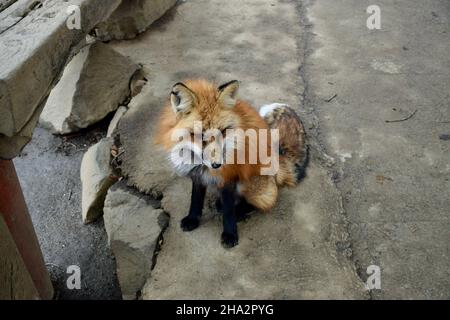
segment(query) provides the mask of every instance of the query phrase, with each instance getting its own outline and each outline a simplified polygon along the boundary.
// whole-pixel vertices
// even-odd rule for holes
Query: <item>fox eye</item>
[[[231,129],[233,129],[233,126],[229,125],[231,126],[228,126],[225,128],[221,130],[222,135],[224,135],[226,132],[226,130]]]
[[[203,133],[199,133],[194,131],[190,131],[190,134],[192,138],[196,138],[203,139]]]

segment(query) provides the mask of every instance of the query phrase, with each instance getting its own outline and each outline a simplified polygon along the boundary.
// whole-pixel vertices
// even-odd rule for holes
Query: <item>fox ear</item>
[[[233,108],[235,106],[236,102],[236,98],[239,86],[239,82],[237,80],[233,80],[231,81],[226,83],[218,87],[219,93],[219,102],[224,106],[229,108]]]
[[[195,99],[195,94],[187,86],[180,82],[174,85],[171,92],[170,99],[172,108],[176,114],[181,112],[185,113],[189,111],[192,107]]]

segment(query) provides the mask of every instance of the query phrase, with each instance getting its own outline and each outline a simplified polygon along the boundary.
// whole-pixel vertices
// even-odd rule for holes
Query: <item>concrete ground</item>
[[[450,299],[450,142],[444,138],[450,131],[450,2],[444,0],[416,1],[404,0],[375,2],[381,9],[381,30],[368,30],[364,24],[368,15],[364,11],[371,1],[346,0],[342,1],[313,1],[306,12],[312,28],[307,38],[309,50],[303,73],[307,86],[305,106],[318,118],[319,127],[315,131],[328,152],[339,161],[334,168],[336,186],[343,199],[344,210],[350,222],[349,229],[353,252],[353,260],[361,276],[365,278],[365,267],[371,263],[381,267],[381,290],[372,290],[372,298]],[[336,98],[329,102],[324,101],[335,94]],[[408,120],[397,122],[388,121],[406,119],[412,115]]]
[[[28,207],[43,253],[44,259],[54,284],[56,299],[120,299],[121,295],[116,276],[116,267],[114,259],[107,245],[107,239],[102,219],[89,225],[83,225],[81,217],[81,185],[79,172],[82,156],[89,146],[93,144],[104,136],[108,122],[103,122],[94,128],[86,131],[79,135],[63,138],[51,134],[46,130],[39,127],[35,129],[32,140],[22,152],[20,157],[13,159]],[[71,275],[66,273],[69,265],[76,265],[80,267],[81,275],[81,290],[69,290],[66,285],[66,280]]]
[[[250,1],[245,3],[188,1],[172,12],[173,19],[168,19],[136,41],[117,45],[118,50],[137,59],[149,68],[151,89],[145,102],[128,114],[121,125],[130,182],[144,190],[163,194],[162,205],[173,217],[155,270],[144,291],[144,298],[188,297],[183,289],[188,288],[190,297],[362,297],[357,289],[339,295],[335,290],[322,291],[321,281],[337,280],[337,286],[356,288],[367,279],[366,268],[372,264],[381,268],[381,289],[369,291],[369,298],[450,298],[449,255],[449,225],[450,191],[449,142],[443,138],[450,130],[449,86],[450,78],[449,3],[444,1],[416,1],[380,2],[382,29],[371,31],[366,26],[368,2],[354,1]],[[241,96],[258,106],[266,102],[280,101],[292,104],[308,124],[313,160],[306,179],[298,188],[282,193],[278,207],[267,217],[257,217],[241,227],[241,245],[230,253],[221,251],[215,240],[220,228],[220,219],[207,220],[204,227],[190,234],[181,233],[177,222],[185,213],[188,185],[157,178],[168,173],[152,163],[152,159],[161,160],[148,140],[156,113],[171,84],[185,77],[197,75],[223,81],[235,78],[242,81]],[[360,278],[355,280],[345,260],[335,264],[329,261],[330,256],[339,256],[344,252]],[[287,241],[290,245],[281,248],[274,244],[266,244],[265,239]],[[305,284],[305,274],[316,282],[311,288]],[[268,271],[285,275],[287,280],[269,276]],[[292,225],[301,238],[291,238]],[[297,268],[289,266],[289,257],[294,258]],[[324,192],[324,183],[333,185],[330,191]],[[299,261],[319,262],[308,266],[302,265]],[[315,249],[318,243],[328,249],[324,251]],[[329,270],[346,270],[332,276]],[[331,169],[326,154],[333,156]],[[326,230],[337,236],[331,240]],[[293,282],[297,290],[289,290]],[[272,286],[278,289],[265,291]]]
[[[213,1],[191,0],[182,2],[137,39],[112,43],[115,49],[144,65],[149,81],[141,94],[134,98],[119,127],[124,150],[123,167],[129,183],[161,200],[161,206],[172,216],[155,267],[143,291],[143,298],[334,298],[389,299],[450,298],[450,161],[450,94],[450,4],[444,0],[377,1],[381,11],[381,30],[368,30],[366,25],[368,1],[349,0],[283,1]],[[188,181],[173,176],[162,153],[153,147],[152,136],[156,117],[173,83],[192,76],[204,76],[216,81],[241,80],[240,96],[257,106],[270,102],[287,102],[295,108],[306,124],[312,156],[306,179],[296,188],[283,190],[276,208],[268,215],[255,214],[247,221],[239,224],[240,244],[229,251],[220,246],[220,219],[209,202],[201,227],[191,233],[182,233],[178,224],[188,205]],[[23,157],[14,160],[47,262],[57,266],[59,277],[64,276],[61,269],[70,264],[80,264],[87,287],[78,294],[61,290],[61,298],[116,298],[120,296],[114,274],[114,263],[107,248],[102,222],[87,226],[81,225],[79,169],[82,153],[103,134],[102,128],[65,143],[38,128]],[[368,265],[381,267],[381,289],[364,291]]]
[[[298,71],[304,63],[305,50],[303,40],[306,35],[302,26],[301,8],[296,2],[276,1],[267,2],[255,1],[187,1],[175,8],[148,32],[133,41],[113,43],[114,48],[133,60],[143,64],[147,72],[148,83],[141,94],[131,101],[130,108],[118,125],[123,151],[123,170],[130,184],[156,197],[162,197],[161,206],[171,217],[170,224],[164,235],[164,241],[155,267],[143,290],[143,299],[212,298],[255,298],[259,299],[328,298],[369,298],[350,258],[351,252],[345,218],[340,209],[341,199],[325,167],[326,157],[320,149],[312,149],[312,160],[305,180],[296,188],[282,190],[278,204],[270,214],[264,215],[257,213],[247,222],[239,224],[240,240],[239,246],[227,251],[220,244],[221,217],[215,212],[212,199],[206,207],[204,219],[200,227],[191,233],[183,233],[178,224],[189,208],[189,181],[184,178],[177,178],[168,166],[165,153],[154,146],[153,136],[158,114],[166,100],[173,84],[187,77],[206,77],[219,83],[235,79],[241,81],[240,97],[249,101],[256,107],[272,102],[288,102],[309,123],[303,104],[304,83]]]

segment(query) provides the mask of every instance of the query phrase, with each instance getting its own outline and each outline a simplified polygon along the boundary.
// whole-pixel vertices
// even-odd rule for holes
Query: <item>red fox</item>
[[[199,227],[207,186],[217,188],[219,195],[216,205],[223,214],[223,223],[222,244],[226,247],[234,247],[238,242],[237,221],[255,208],[266,212],[273,207],[278,195],[278,188],[284,186],[295,186],[304,175],[308,154],[304,128],[299,118],[291,108],[283,104],[264,105],[259,113],[246,102],[236,98],[240,82],[234,80],[219,86],[202,79],[196,79],[175,84],[172,89],[169,101],[162,111],[156,135],[155,142],[169,152],[169,160],[178,175],[191,177],[192,183],[191,203],[188,215],[181,220],[181,228],[187,232]]]

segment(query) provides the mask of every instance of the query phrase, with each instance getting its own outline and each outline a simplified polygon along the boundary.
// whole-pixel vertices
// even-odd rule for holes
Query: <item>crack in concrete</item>
[[[365,281],[359,261],[354,260],[352,239],[349,231],[350,225],[343,200],[342,191],[338,184],[339,176],[339,172],[343,172],[344,168],[341,161],[329,155],[322,139],[320,121],[317,112],[314,108],[308,73],[307,67],[309,59],[314,50],[312,41],[313,35],[313,25],[308,18],[308,9],[314,4],[315,0],[303,0],[295,3],[300,19],[300,24],[303,28],[303,34],[298,39],[299,52],[303,51],[303,62],[298,69],[298,74],[304,87],[300,97],[302,106],[306,114],[308,143],[313,157],[322,165],[329,175],[330,181],[337,193],[338,197],[338,202],[336,210],[333,214],[339,217],[335,221],[339,221],[332,229],[329,241],[334,241],[336,252],[350,261],[356,274],[364,285]],[[373,296],[370,289],[368,292],[368,300],[372,300]]]
[[[163,247],[164,241],[164,234],[168,228],[170,224],[170,213],[163,208],[161,204],[161,198],[154,197],[151,193],[145,193],[140,191],[136,186],[128,184],[127,176],[122,175],[120,164],[116,164],[118,165],[113,169],[127,181],[127,186],[133,190],[136,193],[143,196],[143,199],[145,199],[146,203],[155,209],[161,209],[164,211],[160,214],[167,215],[169,221],[161,230],[159,234],[152,254],[150,272],[151,277],[151,272],[155,267],[157,263],[158,254],[160,253]],[[120,136],[121,135],[117,134],[113,136],[114,141],[114,145],[120,149],[121,145]],[[137,299],[140,299],[142,292],[143,287],[137,294]],[[128,105],[131,100],[130,98],[126,104],[127,109],[129,107]]]
[[[155,248],[152,256],[152,260],[151,271],[155,268],[156,265],[159,252],[161,251],[164,243],[164,234],[168,227],[169,227],[170,221],[170,214],[163,210],[163,214],[167,215],[169,219],[169,221],[166,226],[163,227],[160,233],[156,242]]]

